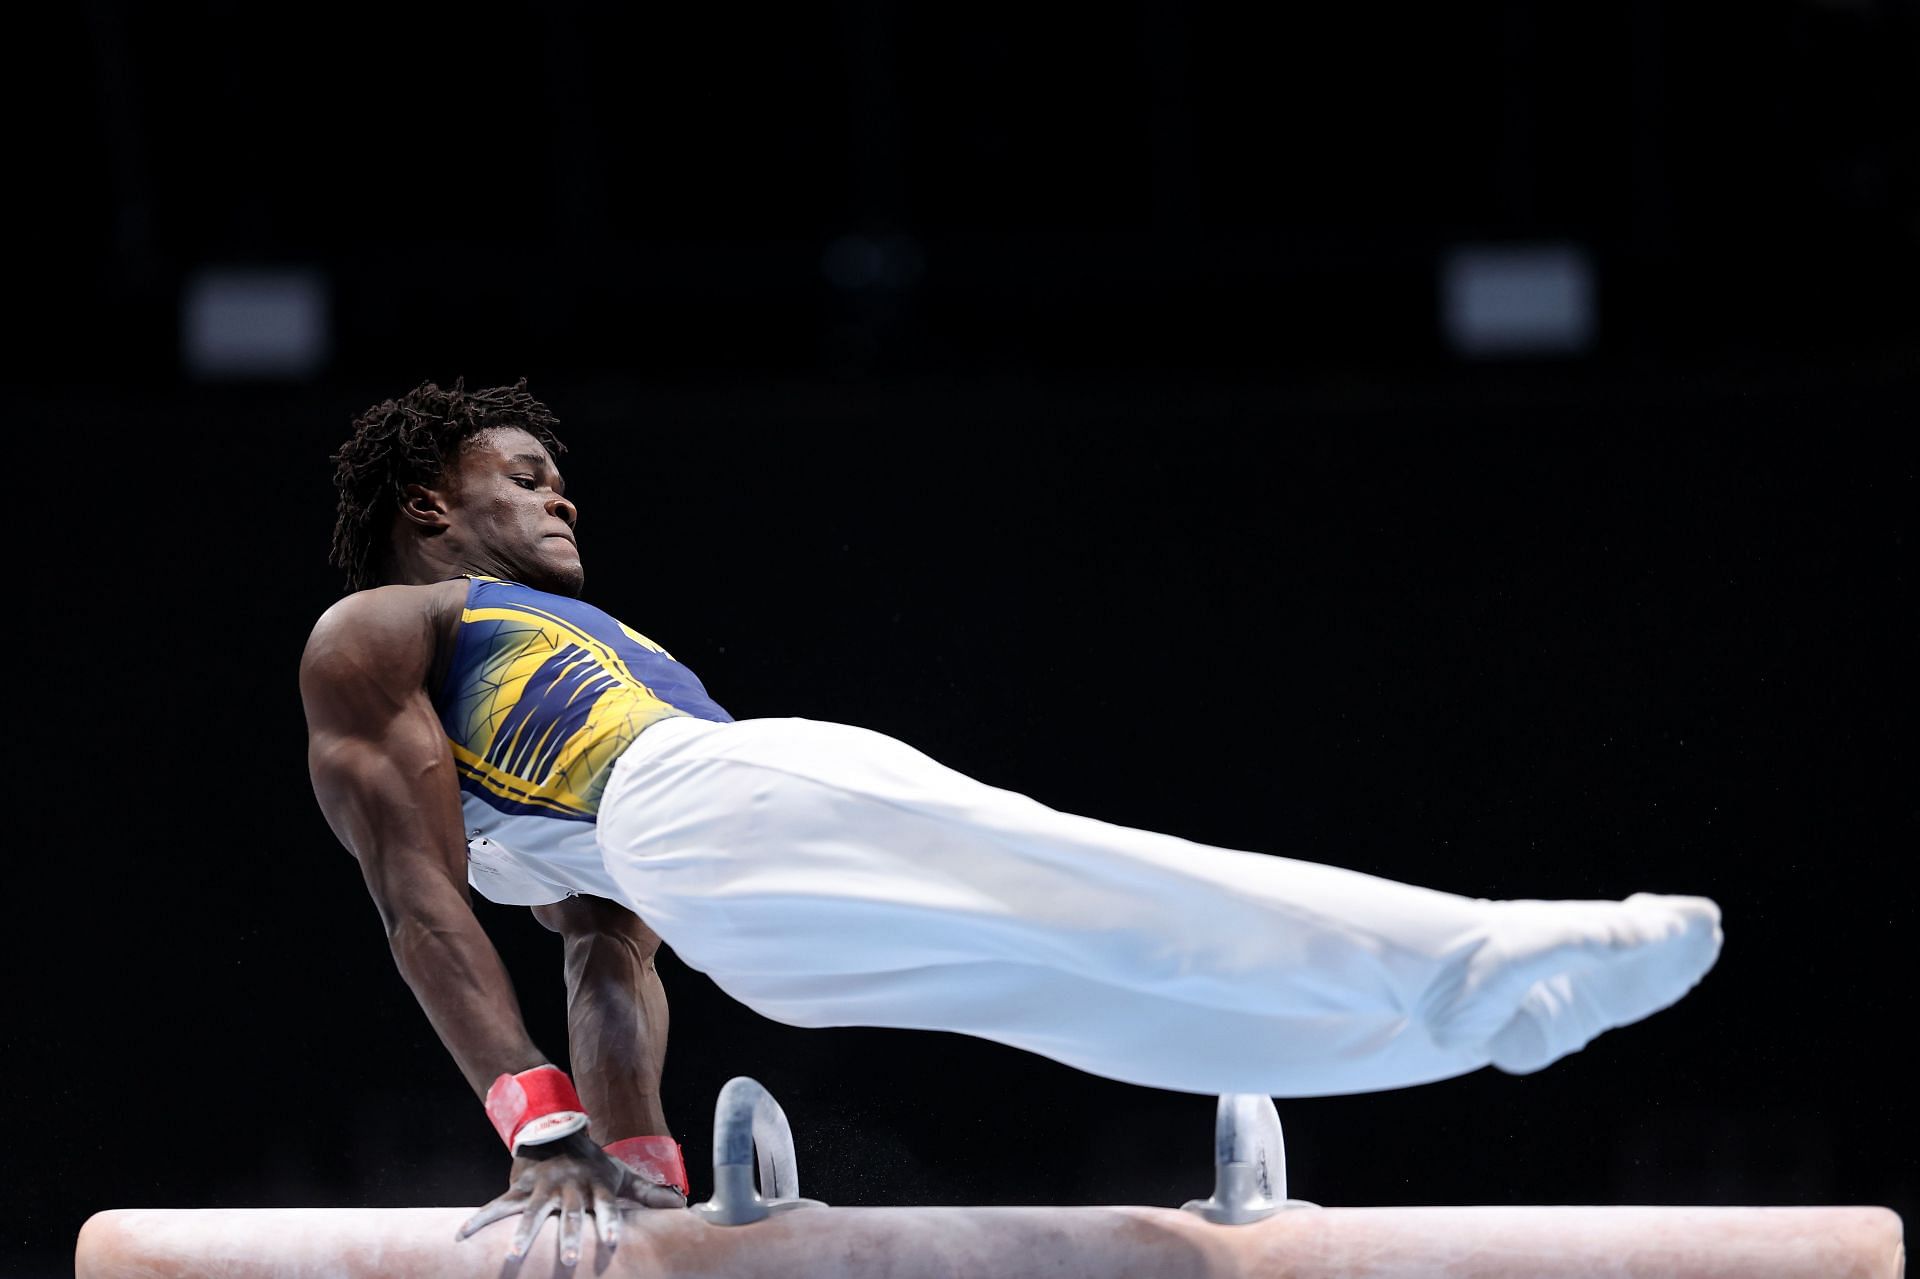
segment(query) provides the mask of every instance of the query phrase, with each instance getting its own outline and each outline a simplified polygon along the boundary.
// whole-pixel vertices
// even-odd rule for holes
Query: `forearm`
[[[476,1096],[482,1098],[499,1074],[520,1072],[547,1061],[526,1032],[510,978],[487,934],[464,901],[422,903],[389,915],[388,937],[396,965]]]
[[[591,1118],[591,1133],[602,1143],[637,1136],[669,1134],[659,1093],[669,1025],[666,998],[650,950],[631,934],[592,932],[567,937],[565,952],[570,1057],[575,1085]]]

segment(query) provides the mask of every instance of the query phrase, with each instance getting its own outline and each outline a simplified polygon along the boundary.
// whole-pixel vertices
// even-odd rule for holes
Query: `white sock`
[[[1676,1002],[1712,968],[1722,944],[1719,908],[1707,898],[1641,894],[1623,901],[1523,901],[1490,903],[1500,916],[1488,945],[1472,964],[1460,997],[1436,1027],[1434,1038],[1451,1046],[1486,1043],[1493,1064],[1510,1073],[1531,1073],[1583,1047],[1602,1032],[1638,1021]]]

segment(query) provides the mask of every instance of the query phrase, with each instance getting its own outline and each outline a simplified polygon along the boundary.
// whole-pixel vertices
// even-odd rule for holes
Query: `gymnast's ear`
[[[404,489],[404,497],[398,507],[398,515],[405,522],[421,531],[444,529],[449,523],[447,516],[447,493],[443,490],[416,483],[408,483]]]

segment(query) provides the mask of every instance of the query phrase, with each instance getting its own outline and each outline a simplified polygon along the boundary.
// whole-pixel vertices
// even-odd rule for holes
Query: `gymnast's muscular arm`
[[[603,1144],[635,1136],[669,1135],[659,1093],[668,1033],[666,996],[654,964],[660,938],[633,913],[617,903],[590,896],[578,896],[532,909],[540,923],[563,936],[570,1056],[576,1086],[588,1111],[595,1140]]]
[[[477,1097],[483,1097],[497,1075],[530,1069],[547,1061],[528,1036],[508,974],[469,904],[465,874],[465,840],[451,752],[424,688],[437,642],[441,594],[436,587],[394,586],[358,593],[335,604],[317,623],[301,662],[300,681],[309,727],[309,766],[317,798],[334,833],[356,858],[383,923],[397,967]],[[470,1229],[523,1209],[526,1213],[512,1251],[522,1253],[552,1206],[562,1210],[561,1252],[576,1251],[581,1214],[591,1206],[605,1236],[614,1229],[616,1192],[643,1199],[630,1176],[582,1132],[544,1146],[528,1147],[513,1163],[510,1189],[468,1223]]]
[[[400,971],[475,1094],[482,1098],[497,1075],[529,1069],[546,1061],[525,1030],[509,977],[471,908],[466,888],[464,831],[451,751],[424,689],[436,639],[428,588],[388,587],[347,597],[321,617],[309,641],[299,673],[309,729],[309,768],[316,796],[335,835],[357,859]]]

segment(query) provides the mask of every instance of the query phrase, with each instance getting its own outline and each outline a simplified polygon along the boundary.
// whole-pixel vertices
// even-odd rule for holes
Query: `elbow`
[[[435,930],[427,919],[418,912],[401,909],[395,909],[382,905],[380,911],[384,933],[390,947],[397,952],[420,938],[431,935]]]
[[[424,986],[437,988],[464,982],[481,956],[480,938],[474,937],[479,925],[470,917],[465,921],[416,913],[397,915],[387,926],[387,936],[391,957],[401,977],[418,995]]]
[[[587,952],[612,947],[632,953],[643,964],[651,964],[660,945],[660,937],[636,915],[617,903],[589,896],[580,896],[533,908],[537,920],[550,930],[561,934],[568,953]]]
[[[375,901],[389,945],[397,955],[435,942],[474,920],[470,903],[456,894],[436,894],[429,898],[376,895]]]
[[[621,962],[639,970],[653,970],[660,939],[649,930],[606,930],[566,934],[564,941],[564,950],[569,968],[607,962]]]
[[[408,958],[430,947],[445,932],[433,920],[414,912],[402,911],[391,913],[382,910],[382,922],[388,945],[396,960],[404,967]]]

